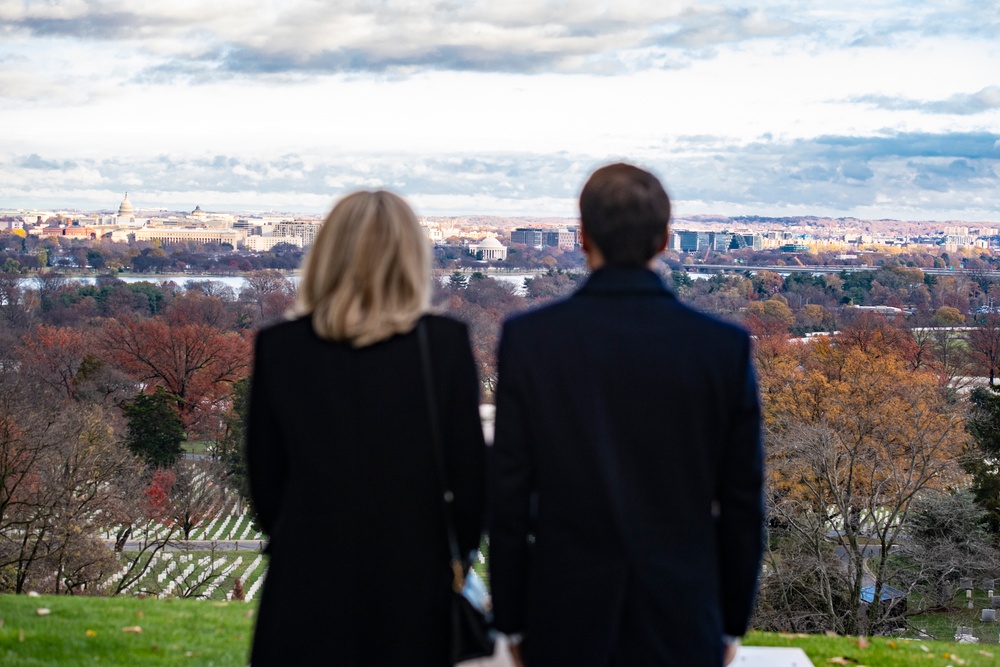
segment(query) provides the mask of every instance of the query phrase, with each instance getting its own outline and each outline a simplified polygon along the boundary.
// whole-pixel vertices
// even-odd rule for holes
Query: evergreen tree
[[[219,442],[217,450],[217,457],[225,468],[228,484],[234,488],[243,500],[252,506],[246,460],[246,422],[251,378],[243,378],[232,385],[232,405],[224,417],[226,432]]]
[[[161,386],[152,394],[141,394],[124,405],[124,412],[128,421],[126,444],[131,451],[140,456],[152,466],[158,468],[168,468],[174,466],[183,453],[181,445],[186,436],[183,423],[173,406],[177,404],[177,397],[167,393]]]
[[[964,462],[965,469],[973,478],[972,490],[976,501],[987,513],[986,523],[993,535],[1000,535],[1000,465],[1000,395],[994,387],[988,388],[979,387],[973,390],[970,396],[972,408],[967,424],[967,429],[973,437],[975,445]]]

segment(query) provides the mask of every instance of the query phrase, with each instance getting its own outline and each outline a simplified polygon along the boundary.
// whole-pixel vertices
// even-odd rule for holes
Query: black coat
[[[650,270],[607,268],[595,272],[581,290],[562,302],[513,318],[505,324],[500,347],[494,468],[491,475],[490,564],[496,626],[505,633],[524,633],[523,651],[528,667],[622,665],[721,666],[722,634],[743,635],[752,607],[762,550],[762,450],[759,431],[760,413],[747,333],[679,304]]]
[[[444,665],[448,663],[450,570],[440,486],[435,467],[417,337],[414,331],[361,349],[317,338],[307,317],[262,330],[257,339],[250,401],[247,450],[252,497],[261,525],[270,537],[270,562],[259,608],[251,658],[253,665]],[[428,333],[445,456],[455,498],[453,503],[460,546],[469,552],[478,546],[481,530],[485,450],[478,411],[478,384],[465,325],[444,317],[427,316]]]

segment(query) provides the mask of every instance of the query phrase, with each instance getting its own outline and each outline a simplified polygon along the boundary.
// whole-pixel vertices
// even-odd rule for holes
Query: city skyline
[[[0,0],[0,207],[111,208],[127,189],[137,206],[151,208],[324,212],[338,195],[359,187],[388,187],[410,198],[420,215],[574,216],[577,191],[590,169],[621,158],[649,167],[664,179],[679,215],[809,215],[910,220],[1000,221],[1000,11],[989,2],[850,2],[770,3],[620,2],[604,9],[585,2],[462,3],[386,2],[369,8],[363,3],[247,0],[155,6],[135,0],[44,3]]]

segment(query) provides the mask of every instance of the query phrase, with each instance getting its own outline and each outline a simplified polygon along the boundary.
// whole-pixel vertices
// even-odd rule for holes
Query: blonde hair
[[[340,200],[327,217],[307,257],[293,313],[299,315],[311,314],[313,330],[322,338],[349,342],[355,347],[363,347],[413,329],[417,321],[428,308],[430,288],[430,257],[429,242],[421,230],[414,212],[402,198],[389,191],[357,191]]]

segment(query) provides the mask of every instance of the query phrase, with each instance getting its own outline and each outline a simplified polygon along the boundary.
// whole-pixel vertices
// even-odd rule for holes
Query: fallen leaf
[[[929,652],[929,648],[922,644],[920,645],[920,649],[926,652]]]
[[[151,651],[155,652],[159,650],[159,646],[157,645],[154,645],[150,646],[150,651]]]
[[[97,636],[97,632],[92,629],[87,629],[85,633],[87,637],[93,637]]]
[[[28,597],[40,597],[40,594],[36,591],[30,591],[27,593]]]
[[[961,666],[967,664],[967,660],[961,658],[953,655],[951,659],[955,662],[954,663]]]
[[[978,653],[983,656],[991,658],[995,655],[991,652],[983,650],[979,650]]]
[[[21,644],[25,642],[25,633],[23,629],[19,630],[18,640]]]
[[[50,609],[46,608],[39,608],[37,609],[36,610],[36,614],[40,616],[45,616],[50,614],[51,613]]]
[[[870,645],[869,641],[866,637],[862,636],[858,638],[857,644],[860,649],[867,649]]]
[[[143,629],[139,626],[128,626],[122,628],[122,632],[127,633],[141,634]]]
[[[219,607],[224,607],[228,606],[229,602],[227,601],[217,601],[212,603],[212,606]]]
[[[833,657],[828,660],[829,664],[830,663],[841,665],[850,665],[857,662],[855,659],[847,657]]]
[[[249,608],[245,614],[246,619],[247,618],[252,618],[254,613],[254,610]]]
[[[825,636],[830,637],[838,637],[837,633],[833,631],[828,630],[825,632]]]
[[[144,617],[144,613],[142,609],[136,611],[135,616],[139,618],[143,618]]]
[[[193,652],[189,651],[184,653],[185,657],[198,657],[200,654],[197,652]]]
[[[890,648],[894,649],[898,648],[898,644],[894,641],[890,639],[887,643]]]

